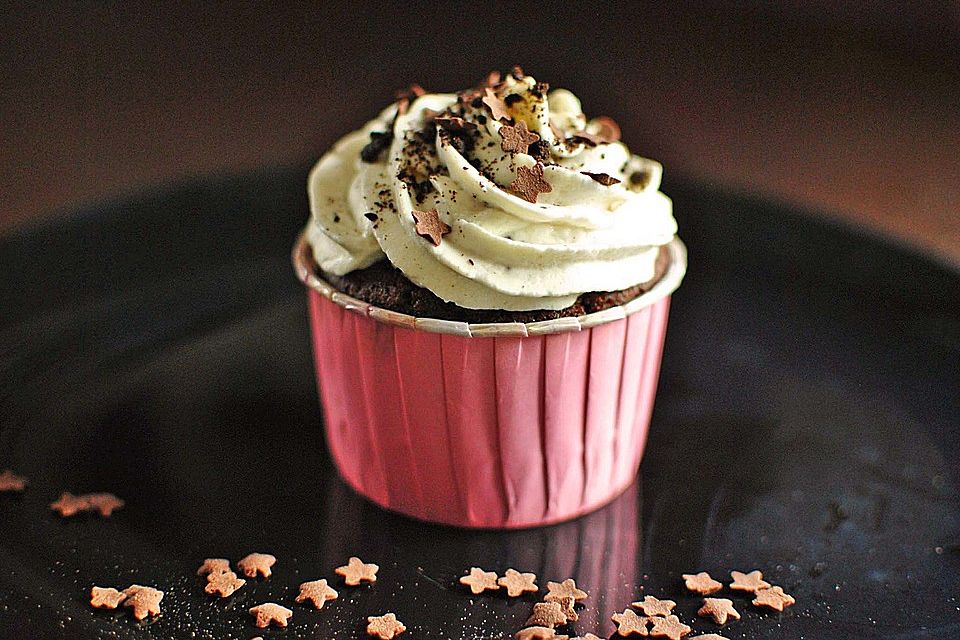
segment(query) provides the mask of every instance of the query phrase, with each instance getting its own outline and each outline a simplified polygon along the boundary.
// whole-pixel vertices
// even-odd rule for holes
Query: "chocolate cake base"
[[[413,283],[404,276],[402,272],[385,260],[364,269],[352,272],[343,276],[337,276],[318,270],[320,276],[337,289],[348,295],[385,309],[414,316],[472,323],[533,322],[589,314],[626,303],[649,290],[665,273],[669,264],[669,251],[663,246],[658,256],[654,278],[647,282],[622,290],[610,292],[591,292],[580,295],[574,304],[564,309],[558,310],[511,311],[501,310],[469,309],[444,301],[428,290]]]

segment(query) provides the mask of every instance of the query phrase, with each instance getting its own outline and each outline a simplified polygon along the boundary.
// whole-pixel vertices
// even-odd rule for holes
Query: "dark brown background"
[[[601,3],[418,3],[200,4],[72,3],[60,6],[7,5],[0,29],[0,158],[0,234],[98,199],[189,176],[309,162],[340,135],[362,123],[391,98],[393,90],[413,80],[438,91],[461,88],[492,67],[521,63],[539,78],[574,89],[590,114],[608,113],[622,123],[626,141],[639,153],[663,160],[668,171],[794,201],[884,230],[960,263],[960,7],[949,1],[874,4],[818,1],[768,4],[764,2],[702,2],[667,8],[638,3],[611,6]]]

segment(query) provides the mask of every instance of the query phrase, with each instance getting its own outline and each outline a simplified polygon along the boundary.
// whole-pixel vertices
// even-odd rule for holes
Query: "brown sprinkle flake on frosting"
[[[589,177],[601,184],[605,186],[610,186],[621,183],[620,180],[605,173],[594,173],[585,171],[581,171],[580,173]]]
[[[366,631],[368,635],[377,637],[383,640],[390,640],[406,631],[405,625],[397,619],[396,615],[392,613],[387,613],[382,616],[369,616]]]
[[[489,110],[492,116],[496,120],[507,119],[511,118],[509,109],[506,103],[497,95],[493,89],[488,87],[484,89],[484,96],[481,101]]]
[[[673,640],[679,640],[684,636],[690,633],[692,629],[688,625],[682,624],[676,615],[671,615],[666,617],[649,618],[653,625],[650,630],[649,635],[652,637],[664,637]]]
[[[335,573],[343,577],[346,585],[351,586],[357,586],[362,582],[367,582],[372,583],[376,582],[376,575],[379,569],[378,565],[370,563],[363,563],[361,559],[354,556],[349,559],[347,565],[336,568]]]
[[[249,613],[255,617],[255,625],[259,628],[266,628],[273,624],[279,627],[287,627],[289,618],[293,616],[293,611],[275,603],[268,602],[253,607],[249,609]]]
[[[717,624],[722,625],[726,624],[729,617],[738,620],[742,617],[735,609],[731,600],[723,598],[705,598],[703,606],[698,611],[698,615],[706,617],[712,617]]]
[[[730,589],[742,591],[756,592],[762,589],[768,588],[772,585],[763,580],[763,574],[758,570],[754,570],[748,573],[744,573],[737,571],[731,571],[731,576],[734,580],[730,585]]]
[[[326,579],[319,580],[302,583],[299,587],[299,595],[294,599],[298,604],[309,600],[314,606],[318,610],[322,608],[325,602],[337,599],[339,593],[329,586]]]
[[[4,470],[0,475],[0,493],[7,492],[22,492],[25,488],[27,482],[26,478],[19,476],[8,470]]]
[[[552,186],[545,180],[543,165],[538,162],[533,167],[521,166],[517,167],[517,175],[510,185],[510,190],[514,192],[517,196],[531,203],[536,203],[539,194],[552,191]]]
[[[631,635],[648,636],[647,625],[648,618],[639,616],[632,609],[627,609],[620,613],[616,613],[611,616],[611,620],[617,625],[617,631],[618,635],[626,637]]]
[[[132,585],[123,591],[126,597],[123,606],[131,609],[134,617],[138,620],[142,620],[149,616],[155,616],[160,614],[160,603],[164,596],[163,592],[153,588],[136,585]]]
[[[690,591],[704,595],[708,595],[722,589],[723,584],[715,580],[706,572],[701,572],[696,574],[683,574],[683,578],[685,582],[685,587]]]
[[[569,640],[569,636],[563,635],[558,635],[553,628],[538,626],[534,626],[523,629],[515,634],[516,640]]]
[[[566,623],[568,619],[564,613],[561,604],[557,602],[542,602],[534,605],[532,614],[525,623],[528,626],[536,626],[552,628]]]
[[[247,578],[255,578],[259,575],[265,578],[269,578],[272,574],[271,568],[276,562],[276,557],[270,554],[260,553],[252,553],[237,562],[238,567]]]
[[[197,576],[212,576],[231,571],[229,560],[220,558],[208,558],[203,561],[197,572]]]
[[[607,116],[599,116],[593,119],[593,123],[599,128],[598,135],[602,141],[607,143],[616,142],[621,139],[621,130],[617,122]]]
[[[776,610],[782,612],[786,606],[791,606],[797,601],[790,595],[785,593],[781,587],[777,586],[772,587],[758,590],[755,594],[755,599],[751,602],[756,606],[765,606]]]
[[[499,132],[502,139],[501,144],[502,151],[517,153],[527,153],[529,146],[534,143],[540,140],[539,135],[530,131],[527,126],[526,122],[521,120],[514,126],[505,125],[501,127]]]
[[[511,568],[506,571],[505,575],[497,580],[497,584],[502,587],[506,588],[509,597],[519,597],[525,592],[537,592],[540,588],[535,584],[536,575],[532,573],[522,573]]]
[[[212,595],[217,594],[223,598],[228,597],[246,584],[246,580],[239,578],[232,570],[222,573],[208,575],[208,583],[204,589],[206,593]]]
[[[406,113],[409,108],[410,103],[415,99],[425,94],[427,92],[418,84],[411,84],[408,88],[399,90],[396,93],[397,110],[400,115]]]
[[[642,602],[634,602],[631,606],[642,610],[645,615],[649,617],[660,616],[667,616],[671,614],[672,609],[676,606],[676,602],[669,600],[661,600],[653,596],[647,595]]]
[[[458,133],[475,131],[478,127],[475,123],[467,121],[460,117],[452,116],[447,117],[438,117],[434,118],[434,122],[446,131],[450,131],[452,133]]]
[[[428,240],[435,246],[439,246],[443,236],[451,233],[451,227],[441,220],[436,209],[425,211],[421,211],[413,210],[412,214],[415,221],[415,230],[418,235]]]
[[[114,588],[105,588],[94,586],[91,590],[91,599],[90,603],[92,607],[104,609],[115,609],[119,607],[122,602],[127,598],[126,594]]]
[[[477,567],[472,567],[467,575],[460,577],[459,582],[464,585],[469,586],[472,593],[476,595],[481,593],[486,590],[498,590],[500,587],[496,572],[489,572]]]
[[[587,592],[578,588],[574,579],[569,578],[561,582],[548,582],[547,586],[548,590],[548,594],[545,598],[546,601],[558,601],[562,598],[567,597],[572,597],[576,601],[585,600],[588,596]]]

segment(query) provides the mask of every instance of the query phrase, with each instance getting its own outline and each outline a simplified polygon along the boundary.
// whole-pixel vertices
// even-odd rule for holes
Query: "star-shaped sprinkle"
[[[211,576],[231,571],[229,560],[220,558],[210,558],[205,559],[197,571],[197,576]]]
[[[335,600],[338,596],[338,592],[329,586],[326,579],[321,579],[315,581],[305,582],[299,585],[299,594],[295,600],[298,603],[310,601],[317,610],[321,609],[327,601]]]
[[[579,616],[574,607],[575,603],[576,602],[572,596],[562,596],[550,602],[552,604],[558,604],[561,608],[561,610],[568,622],[574,622],[579,620]]]
[[[356,556],[349,558],[347,565],[336,568],[335,573],[343,577],[346,585],[351,586],[356,586],[365,581],[371,583],[376,582],[376,575],[379,569],[378,565],[370,563],[363,563],[361,559]]]
[[[611,620],[617,625],[617,631],[618,635],[626,637],[631,635],[648,636],[647,625],[647,618],[639,616],[631,609],[627,609],[620,613],[616,613],[611,616]]]
[[[701,572],[696,574],[683,574],[683,578],[685,582],[685,587],[690,591],[704,595],[708,595],[722,589],[723,584],[715,580],[706,572]]]
[[[4,470],[0,475],[0,493],[7,492],[22,492],[25,488],[27,482],[26,478],[19,476],[8,470]]]
[[[502,151],[517,153],[527,153],[528,147],[535,142],[540,141],[540,136],[533,132],[529,131],[526,122],[521,120],[514,126],[505,125],[501,127],[499,132],[502,139],[501,144]]]
[[[439,246],[443,236],[451,232],[451,227],[441,220],[436,209],[425,211],[421,211],[413,210],[412,214],[415,222],[415,231],[419,236],[428,240],[435,246]]]
[[[124,608],[130,608],[134,617],[138,620],[142,620],[149,616],[155,616],[160,614],[160,603],[164,596],[164,593],[154,588],[137,585],[132,585],[122,592],[126,597],[123,603]]]
[[[724,625],[729,618],[740,620],[741,616],[740,613],[736,611],[731,600],[723,598],[705,598],[703,606],[698,611],[698,615],[706,617],[712,617],[717,624]]]
[[[679,640],[684,636],[690,633],[692,628],[680,622],[679,618],[673,614],[666,617],[658,617],[648,619],[653,623],[649,635],[652,637],[664,637],[673,640]]]
[[[588,596],[587,592],[577,588],[575,580],[570,577],[562,582],[548,582],[547,587],[548,593],[544,600],[549,601],[557,601],[564,597],[572,597],[576,601],[585,600]]]
[[[276,557],[270,554],[260,553],[252,553],[237,562],[237,566],[246,577],[250,578],[254,578],[259,575],[265,578],[269,578],[272,574],[271,568],[276,562]]]
[[[91,590],[91,599],[90,603],[92,607],[106,609],[115,609],[127,598],[126,594],[114,588],[105,588],[94,586]]]
[[[509,597],[519,597],[525,592],[536,592],[540,589],[535,583],[536,575],[532,573],[521,573],[511,568],[506,570],[505,575],[497,580],[497,584],[502,587],[506,588]]]
[[[689,640],[727,640],[726,638],[717,634],[709,633],[711,634],[704,634],[695,636],[688,639]]]
[[[764,581],[762,573],[758,570],[754,570],[746,574],[738,571],[731,571],[731,576],[734,580],[730,585],[730,589],[751,592],[756,592],[761,589],[765,589],[771,586],[768,582]]]
[[[565,635],[558,635],[553,628],[536,626],[525,628],[516,633],[514,637],[518,640],[569,640],[569,637]]]
[[[63,492],[59,499],[50,505],[51,509],[57,512],[63,517],[71,517],[81,512],[96,511],[103,517],[108,517],[116,510],[124,506],[124,501],[109,493],[92,493],[75,496],[68,492]]]
[[[658,616],[666,616],[670,615],[672,610],[677,604],[671,600],[661,600],[653,596],[647,595],[642,602],[634,602],[631,606],[642,610],[645,615],[649,617]]]
[[[206,593],[212,595],[217,594],[223,598],[227,598],[247,583],[245,580],[238,577],[233,571],[229,571],[222,573],[210,574],[208,577],[208,583],[204,589]]]
[[[605,186],[612,186],[621,182],[622,181],[605,173],[597,173],[582,171],[580,173],[589,177],[601,184]]]
[[[483,103],[489,110],[494,119],[498,121],[505,118],[510,118],[510,112],[508,107],[504,100],[500,98],[492,88],[486,87],[484,91]]]
[[[537,202],[538,194],[552,191],[552,186],[545,180],[543,165],[538,162],[533,167],[521,166],[517,167],[516,174],[516,178],[510,183],[510,190],[514,192],[517,196],[529,202],[533,203]]]
[[[115,510],[122,508],[126,504],[123,500],[110,493],[92,493],[80,497],[86,499],[88,506],[88,510],[95,510],[103,517],[110,517]]]
[[[366,633],[371,636],[375,636],[383,640],[390,640],[406,631],[405,625],[397,619],[396,615],[392,613],[387,613],[381,616],[370,616],[367,618],[368,622]]]
[[[564,614],[562,604],[555,602],[542,602],[534,605],[532,614],[525,623],[528,626],[535,626],[552,628],[567,623],[567,616]]]
[[[79,513],[88,509],[89,505],[85,497],[81,496],[75,496],[69,492],[64,492],[57,501],[51,503],[50,508],[58,513],[63,517],[71,517]]]
[[[476,567],[472,567],[467,575],[460,577],[459,583],[470,587],[471,592],[476,595],[481,593],[486,590],[497,590],[501,587],[499,586],[496,572],[488,572]]]
[[[249,609],[249,613],[255,617],[255,625],[259,628],[266,628],[273,624],[279,627],[287,627],[288,621],[293,615],[293,611],[275,603],[268,602],[253,607]]]
[[[796,602],[793,597],[785,593],[781,587],[777,586],[758,590],[752,603],[757,606],[765,606],[776,610],[782,612],[786,606],[791,606]]]

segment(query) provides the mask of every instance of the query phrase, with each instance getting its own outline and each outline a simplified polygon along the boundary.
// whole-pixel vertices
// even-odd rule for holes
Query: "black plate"
[[[610,633],[609,615],[643,594],[671,597],[698,633],[719,629],[694,615],[699,601],[682,593],[680,573],[703,569],[725,579],[729,570],[757,568],[798,598],[783,615],[759,610],[733,595],[743,618],[721,630],[727,638],[960,638],[960,510],[956,493],[960,435],[960,276],[888,244],[775,205],[687,184],[668,184],[691,256],[689,276],[675,297],[651,439],[637,485],[606,508],[580,520],[548,528],[510,533],[470,532],[424,525],[381,511],[355,496],[338,480],[324,451],[307,332],[304,292],[292,273],[287,254],[306,213],[303,170],[204,181],[83,212],[68,221],[0,241],[0,463],[28,475],[32,483],[22,496],[0,495],[0,638],[360,638],[366,616],[394,610],[410,629],[408,638],[501,638],[521,627],[534,598],[470,597],[455,581],[469,566],[534,571],[544,581],[572,576],[591,593],[576,630]],[[210,600],[193,572],[205,556],[236,558],[256,549],[279,556],[273,579],[249,585],[228,600]],[[341,590],[341,598],[319,613],[291,603],[298,582],[327,576],[352,553],[382,565],[374,587]],[[125,586],[136,581],[166,590],[162,616],[139,625],[124,613],[94,612],[86,602],[91,584]],[[61,491],[114,491],[129,502],[114,518],[61,520],[46,507]],[[291,605],[297,613],[286,631],[254,629],[245,609],[267,599]]]

